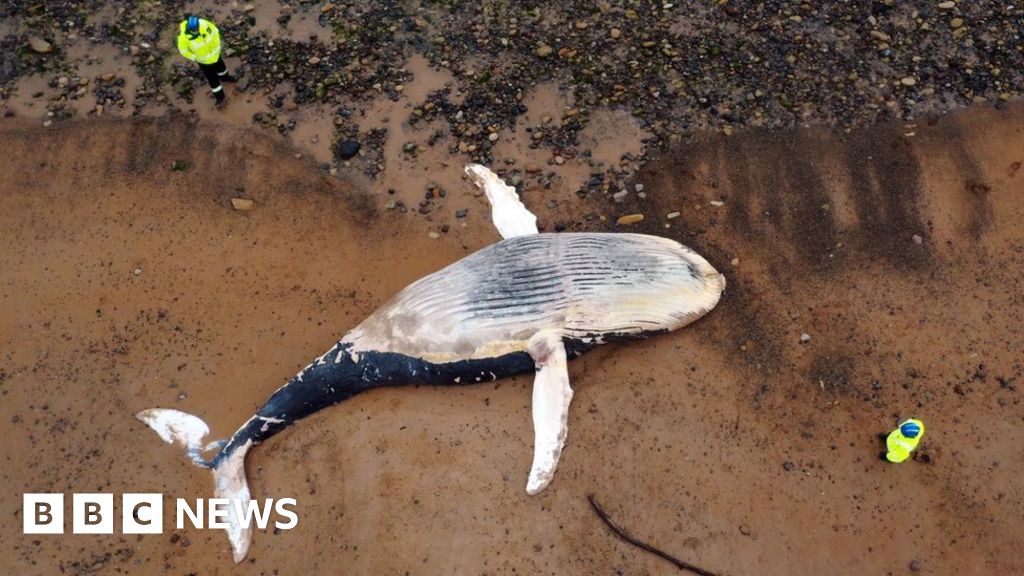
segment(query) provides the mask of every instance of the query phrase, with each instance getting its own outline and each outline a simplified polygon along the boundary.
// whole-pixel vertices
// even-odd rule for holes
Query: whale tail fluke
[[[238,563],[245,557],[252,537],[252,531],[248,523],[243,524],[240,517],[240,508],[248,508],[251,504],[250,494],[245,473],[244,460],[251,445],[249,441],[231,450],[229,454],[219,454],[213,461],[202,458],[204,452],[222,449],[227,441],[220,441],[203,444],[205,437],[210,432],[207,424],[199,417],[173,409],[149,409],[138,413],[135,417],[151,428],[166,442],[183,446],[192,462],[198,466],[211,469],[214,477],[215,497],[227,500],[227,530],[232,549],[234,561]]]

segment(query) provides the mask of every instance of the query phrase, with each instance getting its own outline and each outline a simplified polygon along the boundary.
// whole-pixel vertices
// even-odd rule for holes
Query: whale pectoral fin
[[[557,467],[567,433],[568,413],[573,394],[568,377],[566,352],[559,333],[543,332],[532,337],[527,347],[537,366],[533,390],[532,411],[535,437],[533,462],[526,489],[528,494],[535,495],[544,490],[551,481]]]
[[[536,222],[536,216],[530,212],[520,200],[515,188],[507,185],[493,172],[484,166],[477,164],[470,164],[465,167],[465,172],[476,185],[484,191],[491,205],[492,211],[492,220],[500,235],[506,239],[513,237],[538,233]]]

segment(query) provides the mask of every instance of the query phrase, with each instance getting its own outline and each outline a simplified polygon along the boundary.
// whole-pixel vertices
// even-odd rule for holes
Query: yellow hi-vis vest
[[[924,434],[925,430],[924,424],[920,420],[912,419],[908,419],[888,435],[886,440],[887,450],[886,459],[891,462],[897,463],[905,461],[917,447]],[[907,424],[909,421],[918,425],[920,429],[920,433],[915,438],[909,438],[903,435],[901,431],[902,424]]]
[[[202,64],[214,64],[220,56],[221,46],[219,31],[213,23],[200,18],[199,23],[199,35],[194,38],[190,37],[186,31],[187,20],[180,23],[180,31],[177,41],[179,52],[186,58]]]

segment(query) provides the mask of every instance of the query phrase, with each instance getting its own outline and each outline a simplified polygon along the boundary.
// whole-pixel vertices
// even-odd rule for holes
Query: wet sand
[[[538,498],[523,492],[531,456],[530,379],[520,378],[479,386],[374,391],[310,418],[252,452],[248,468],[254,497],[297,497],[300,522],[296,530],[257,532],[247,561],[235,568],[220,531],[181,530],[153,536],[21,536],[21,492],[164,492],[170,498],[210,497],[210,473],[193,467],[131,417],[144,407],[173,407],[206,417],[216,437],[227,436],[281,383],[406,284],[496,240],[482,202],[460,178],[450,190],[475,202],[477,217],[432,240],[414,215],[381,209],[380,195],[317,170],[313,159],[264,131],[167,119],[69,121],[44,130],[16,119],[2,122],[0,225],[4,231],[0,291],[0,430],[2,449],[0,563],[8,573],[335,574],[340,569],[355,574],[665,574],[671,566],[614,538],[588,507],[589,493],[635,535],[705,568],[727,574],[904,574],[916,559],[923,574],[1009,574],[1024,571],[1014,546],[1024,531],[1020,406],[1022,319],[1024,110],[1019,106],[1000,111],[981,107],[913,126],[880,126],[840,136],[820,129],[711,135],[663,154],[638,174],[645,191],[614,205],[593,197],[579,202],[601,219],[567,218],[570,229],[642,231],[676,238],[700,251],[728,277],[729,287],[719,309],[686,330],[634,344],[605,346],[569,365],[576,392],[568,443],[555,482]],[[915,414],[929,425],[922,451],[931,462],[880,463],[876,434]],[[647,216],[637,227],[614,227],[615,216],[632,210]],[[234,195],[255,200],[252,212],[231,209]]]

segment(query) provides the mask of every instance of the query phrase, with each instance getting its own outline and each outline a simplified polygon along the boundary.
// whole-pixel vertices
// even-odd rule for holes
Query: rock
[[[432,231],[428,233],[428,237],[432,239],[436,239],[440,237],[440,234]]]
[[[740,533],[746,536],[750,536],[752,531],[748,524],[740,524],[739,529]]]
[[[793,463],[789,461],[785,461],[783,464],[783,468],[787,471],[791,471],[796,467]]]
[[[241,211],[248,211],[253,209],[254,205],[254,201],[251,199],[242,198],[238,197],[231,197],[231,203],[234,209]]]
[[[811,341],[811,336],[807,333],[802,333],[800,337],[800,342],[803,343],[807,343]]]
[[[667,213],[666,218],[670,220],[677,218],[681,215],[681,213],[677,211]]]
[[[321,8],[321,12],[323,13],[327,13],[331,11],[335,8],[335,4],[331,3],[327,3]]]
[[[624,190],[616,192],[612,195],[613,201],[620,202],[624,200],[628,194],[628,191]]]
[[[950,24],[954,29],[962,27],[964,22],[963,19],[959,18],[954,18],[950,20]]]
[[[461,218],[465,218],[468,212],[468,209],[460,209],[455,211],[455,217],[461,219]]]
[[[557,165],[561,165],[565,163],[565,159],[561,155],[557,155],[554,157],[554,161]]]
[[[922,567],[922,563],[918,560],[916,559],[911,561],[909,565],[909,569],[914,572],[920,571]]]
[[[644,220],[644,214],[636,213],[622,216],[617,219],[617,225],[629,225],[640,222]]]
[[[498,133],[494,132],[493,132],[488,135],[488,140],[491,142],[495,142],[497,141],[499,137]]]
[[[640,191],[641,193],[644,189],[644,185],[639,183],[634,185],[634,190],[639,193]]]
[[[545,44],[541,44],[535,49],[535,54],[540,57],[546,57],[550,55],[554,50],[552,47]]]
[[[912,240],[915,244],[919,245],[923,244],[923,237],[917,234],[912,235]]]
[[[356,140],[347,139],[338,144],[335,150],[335,158],[342,160],[347,160],[355,156],[360,151],[360,145]]]
[[[315,65],[320,64],[321,60],[318,56],[313,56],[308,59],[308,63],[311,65]]]
[[[614,28],[610,30],[610,35],[612,39],[618,39],[622,36],[622,32],[619,28]]]
[[[142,271],[142,269],[140,268],[135,268],[133,271],[133,275],[137,276],[141,275]]]
[[[940,9],[947,10],[955,8],[956,4],[954,1],[945,1],[940,3],[936,6]]]
[[[577,21],[575,24],[576,29],[581,30],[586,30],[588,26],[588,23],[584,21]]]
[[[905,86],[912,86],[916,85],[916,80],[912,77],[905,77],[900,80],[901,84]]]
[[[739,265],[740,261],[738,258],[732,258],[730,262],[731,265],[734,266],[734,267]]]
[[[712,200],[711,202],[710,200],[710,204],[715,207],[722,207],[724,204],[724,202],[716,200]]]
[[[42,54],[46,54],[52,52],[53,48],[51,43],[37,36],[30,36],[28,40],[29,46],[35,52]]]

